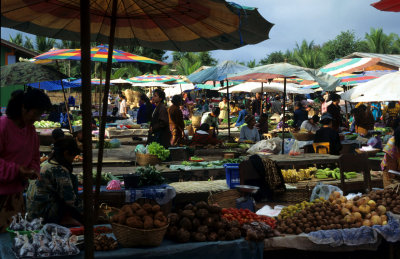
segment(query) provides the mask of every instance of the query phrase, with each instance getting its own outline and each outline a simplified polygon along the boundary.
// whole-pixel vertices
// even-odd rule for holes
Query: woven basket
[[[238,190],[234,189],[230,190],[229,190],[212,194],[209,195],[208,202],[211,206],[213,204],[217,204],[222,208],[236,208],[236,199],[240,198],[241,196]]]
[[[297,140],[300,141],[309,141],[314,139],[315,134],[311,133],[296,133],[292,132],[293,137]]]
[[[303,201],[309,201],[311,196],[312,190],[308,188],[303,188],[305,189],[289,189],[284,192],[285,193],[278,194],[274,196],[274,201],[276,202],[289,203],[299,203]]]
[[[155,155],[150,154],[146,154],[136,153],[136,163],[141,166],[152,165],[161,164],[161,160]]]
[[[120,244],[124,247],[142,247],[149,246],[153,247],[161,245],[162,242],[168,228],[168,224],[161,228],[148,230],[132,228],[128,226],[115,223],[111,223],[113,232],[119,244]]]

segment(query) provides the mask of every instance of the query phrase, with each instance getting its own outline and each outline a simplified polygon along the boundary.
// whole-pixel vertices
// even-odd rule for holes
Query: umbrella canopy
[[[336,75],[334,76],[340,79],[340,84],[348,86],[349,85],[358,85],[358,84],[367,82],[374,79],[379,78],[376,76],[368,75],[364,73],[360,74],[341,73],[341,74]],[[310,84],[302,85],[304,89],[315,89],[320,87],[318,83],[312,83]]]
[[[283,92],[284,90],[284,85],[281,83],[277,83],[273,82],[269,83],[263,83],[262,87],[260,82],[246,82],[229,88],[229,91],[233,93],[234,92],[241,92],[260,93],[261,91],[266,92]],[[287,83],[286,86],[286,92],[292,94],[307,94],[314,93],[314,91],[310,89],[304,89],[298,88],[295,84]],[[218,92],[224,93],[227,91],[223,89]]]
[[[373,102],[396,101],[400,101],[400,72],[396,72],[388,74],[366,83],[361,84],[347,91],[341,95],[342,99],[352,102]]]
[[[64,79],[63,78],[62,86],[60,80],[54,81],[46,81],[38,83],[30,83],[26,85],[33,87],[49,91],[53,91],[62,90],[64,86],[64,88],[71,88],[80,87],[81,85],[71,83]]]
[[[32,62],[17,62],[17,63],[1,67],[1,73],[0,86],[3,87],[7,85],[23,85],[29,83],[41,82],[46,81],[54,81],[68,78],[68,76],[58,71],[51,67],[45,65],[30,63]]]
[[[196,89],[211,90],[218,90],[223,87],[220,83],[220,81],[215,82],[215,87],[213,81],[208,81],[201,84],[197,84],[195,85]],[[228,81],[228,85],[230,86],[239,84],[238,82],[234,81]]]
[[[135,83],[131,82],[132,86],[143,87],[162,87],[167,88],[171,87],[171,84],[164,83],[160,82],[153,82],[139,83]]]
[[[194,73],[188,76],[188,78],[191,82],[196,83],[203,83],[207,81],[221,81],[226,79],[228,74],[232,74],[244,71],[248,69],[248,67],[238,64],[232,61],[225,61],[216,66]]]
[[[368,67],[375,65],[380,61],[380,58],[351,58],[347,59],[338,59],[326,65],[319,70],[322,72],[327,73],[331,75],[336,75],[342,73],[350,73],[358,71],[361,71]]]
[[[92,79],[91,80],[91,85],[100,85],[100,79],[94,78]],[[72,81],[69,83],[81,85],[82,83],[82,79],[77,79]],[[104,80],[102,80],[102,84],[104,85]],[[113,85],[111,82],[110,85]]]
[[[175,84],[170,87],[165,89],[164,91],[167,97],[170,97],[175,95],[179,95],[183,92],[187,92],[191,91],[195,89],[195,87],[193,84],[189,83],[190,84],[175,85]]]
[[[340,80],[326,73],[324,73],[318,70],[292,65],[288,63],[276,63],[257,67],[238,73],[229,75],[228,78],[232,80],[255,80],[276,78],[283,77],[296,77],[301,78],[307,80],[313,80],[318,82],[322,88],[326,91],[330,91],[335,90],[336,86],[340,84]]]
[[[81,49],[55,49],[42,54],[38,56],[34,57],[35,63],[44,60],[72,60],[81,61]],[[112,61],[113,63],[117,62],[121,63],[122,62],[137,62],[153,64],[166,65],[166,63],[149,58],[133,54],[119,50],[113,50],[112,57]],[[108,49],[108,45],[100,45],[90,49],[91,60],[95,62],[107,62]]]
[[[174,77],[166,75],[160,75],[148,74],[147,74],[127,79],[129,82],[138,83],[143,83],[156,82],[160,83],[167,82],[175,81],[176,80]]]
[[[130,84],[132,83],[124,79],[120,78],[111,80],[110,79],[110,83],[115,84]]]
[[[157,0],[138,1],[134,0],[118,0],[116,14],[115,44],[122,45],[140,45],[155,49],[161,49],[181,51],[205,51],[217,49],[233,49],[249,44],[255,44],[268,39],[269,31],[273,25],[263,18],[255,8],[241,6],[233,3],[228,3],[223,0],[191,0],[187,1],[165,0],[161,1]],[[71,1],[63,0],[55,1],[39,0],[35,1],[15,0],[1,0],[1,23],[3,27],[8,27],[38,35],[74,41],[80,41],[80,1]],[[108,43],[111,23],[112,0],[99,1],[91,0],[90,5],[91,32],[90,37],[92,42]]]
[[[400,12],[400,2],[397,0],[381,0],[381,1],[370,4],[377,9],[383,11]]]

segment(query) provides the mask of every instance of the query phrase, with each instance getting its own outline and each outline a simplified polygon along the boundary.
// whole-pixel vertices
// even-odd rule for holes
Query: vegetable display
[[[164,148],[163,146],[156,142],[153,142],[147,146],[148,153],[156,156],[163,161],[167,159],[169,157],[170,153],[170,151],[169,150]]]
[[[35,129],[36,128],[60,128],[61,126],[62,125],[58,122],[48,121],[41,120],[43,121],[38,121],[34,122]]]
[[[77,120],[73,121],[72,126],[82,126],[82,120],[80,119],[81,120]]]
[[[328,178],[341,179],[340,170],[339,168],[336,168],[332,170],[330,168],[326,168],[324,169],[318,169],[315,174],[315,177],[318,179],[326,179]],[[344,172],[344,175],[346,179],[356,178],[358,174],[359,173],[353,172]]]
[[[157,170],[154,166],[148,166],[144,167],[140,167],[136,169],[135,174],[139,176],[139,186],[146,186],[159,185],[165,183],[165,178],[163,177],[161,172]]]
[[[259,222],[263,222],[265,223],[273,229],[274,227],[275,229],[276,220],[270,217],[261,215],[258,215],[248,209],[241,209],[231,208],[225,209],[226,208],[222,209],[222,218],[224,218],[230,221],[237,220],[240,226],[241,226],[246,223]]]

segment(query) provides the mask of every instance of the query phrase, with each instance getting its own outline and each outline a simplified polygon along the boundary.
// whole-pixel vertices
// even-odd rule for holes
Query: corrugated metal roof
[[[345,58],[353,58],[357,57],[366,58],[379,58],[381,59],[380,63],[382,63],[398,67],[400,71],[400,55],[396,54],[385,54],[371,53],[355,52],[351,54],[344,57]]]

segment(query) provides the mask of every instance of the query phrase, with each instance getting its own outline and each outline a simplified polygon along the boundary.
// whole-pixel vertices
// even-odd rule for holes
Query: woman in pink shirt
[[[26,92],[19,90],[13,92],[6,109],[6,116],[0,117],[0,233],[5,231],[11,221],[11,217],[19,212],[23,212],[25,207],[23,196],[23,192],[27,184],[29,179],[34,179],[39,176],[40,166],[39,139],[34,126],[34,122],[39,120],[44,111],[51,108],[51,103],[49,97],[44,93],[37,89],[31,89]]]

